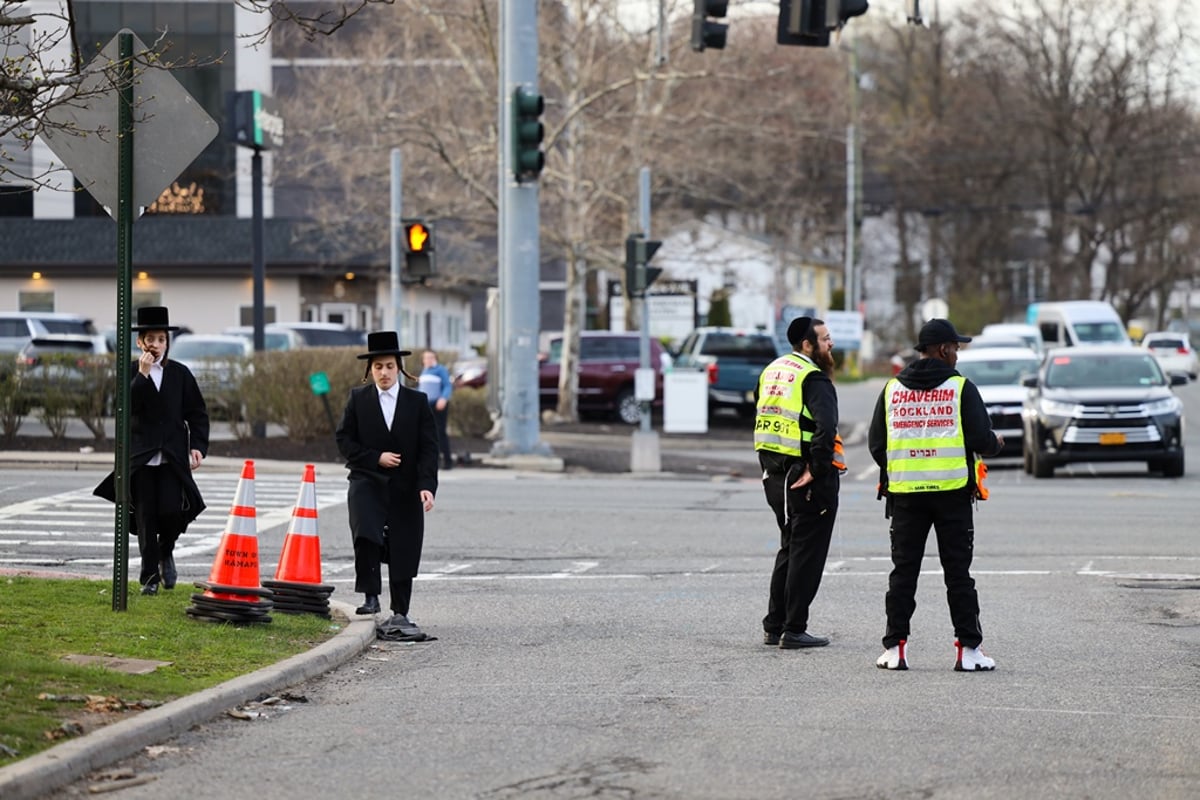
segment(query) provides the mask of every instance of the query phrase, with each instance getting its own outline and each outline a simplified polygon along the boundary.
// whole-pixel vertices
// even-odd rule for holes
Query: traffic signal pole
[[[640,428],[632,437],[631,472],[661,472],[661,457],[660,444],[657,433],[652,430],[651,419],[652,403],[648,400],[639,400]],[[650,168],[643,165],[639,172],[639,226],[644,239],[648,241],[650,236],[651,219]],[[639,373],[649,369],[651,375],[654,371],[650,363],[649,326],[649,305],[644,290],[638,301],[640,305],[639,360]],[[647,285],[646,274],[646,258],[638,258],[636,287],[643,288]],[[628,293],[632,300],[633,291]],[[655,384],[652,378],[651,385]]]
[[[500,193],[498,258],[499,264],[501,339],[496,344],[500,349],[501,391],[501,438],[493,446],[492,455],[500,459],[531,456],[550,456],[550,450],[539,438],[538,336],[540,325],[539,286],[540,266],[538,169],[533,171],[532,179],[520,179],[514,170],[519,169],[514,117],[520,113],[518,91],[536,95],[538,50],[537,2],[501,2],[500,37],[501,56],[499,101],[500,111]]]

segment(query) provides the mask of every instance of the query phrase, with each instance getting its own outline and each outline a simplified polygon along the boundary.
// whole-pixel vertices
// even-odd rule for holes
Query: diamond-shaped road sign
[[[149,48],[134,34],[134,127],[133,208],[151,205],[218,133],[218,126],[167,69],[143,66],[141,58]],[[87,66],[78,91],[85,99],[77,103],[65,103],[46,112],[44,119],[48,124],[42,133],[47,145],[112,217],[118,204],[118,90],[104,70],[119,62],[118,33]]]

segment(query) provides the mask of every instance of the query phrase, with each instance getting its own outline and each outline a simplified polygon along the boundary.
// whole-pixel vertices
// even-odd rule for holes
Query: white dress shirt
[[[392,426],[395,412],[397,396],[397,386],[394,385],[387,390],[379,392],[379,396],[380,404],[386,426],[389,430]]]
[[[161,361],[161,356],[151,364],[149,377],[155,386],[156,390],[161,391],[161,385],[164,372]],[[163,463],[162,451],[158,451],[147,463],[147,466],[157,466]]]

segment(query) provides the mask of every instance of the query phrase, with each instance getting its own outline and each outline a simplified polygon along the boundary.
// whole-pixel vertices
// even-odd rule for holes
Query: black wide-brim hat
[[[131,326],[131,330],[136,331],[158,330],[173,331],[181,330],[178,326],[171,326],[169,322],[169,314],[166,306],[144,306],[136,309],[136,319],[135,324]]]
[[[368,333],[367,342],[368,352],[358,355],[357,359],[370,359],[378,356],[393,355],[400,357],[411,355],[411,351],[399,349],[398,338],[396,331],[377,331]]]

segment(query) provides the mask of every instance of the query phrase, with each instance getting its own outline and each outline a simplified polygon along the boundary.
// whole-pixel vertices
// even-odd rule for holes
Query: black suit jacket
[[[205,505],[193,478],[190,466],[190,449],[198,450],[206,457],[208,449],[210,424],[205,402],[195,379],[187,367],[168,358],[164,364],[161,388],[156,389],[151,378],[143,376],[135,368],[130,388],[130,464],[131,474],[147,464],[157,452],[162,452],[164,463],[175,472],[184,488],[181,532],[204,510]],[[111,472],[93,492],[97,495],[115,503],[115,476]],[[130,499],[135,506],[138,501],[135,497]],[[131,533],[136,531],[131,523]]]
[[[398,536],[406,544],[404,564],[390,564],[391,569],[415,575],[423,539],[424,511],[418,493],[424,489],[436,494],[438,483],[438,449],[435,422],[425,394],[400,385],[391,429],[385,425],[376,386],[370,383],[351,390],[334,438],[349,470],[348,506],[352,537],[382,543],[384,527],[388,529],[388,537]],[[401,461],[398,468],[384,469],[378,465],[379,454],[386,451],[400,453]]]

